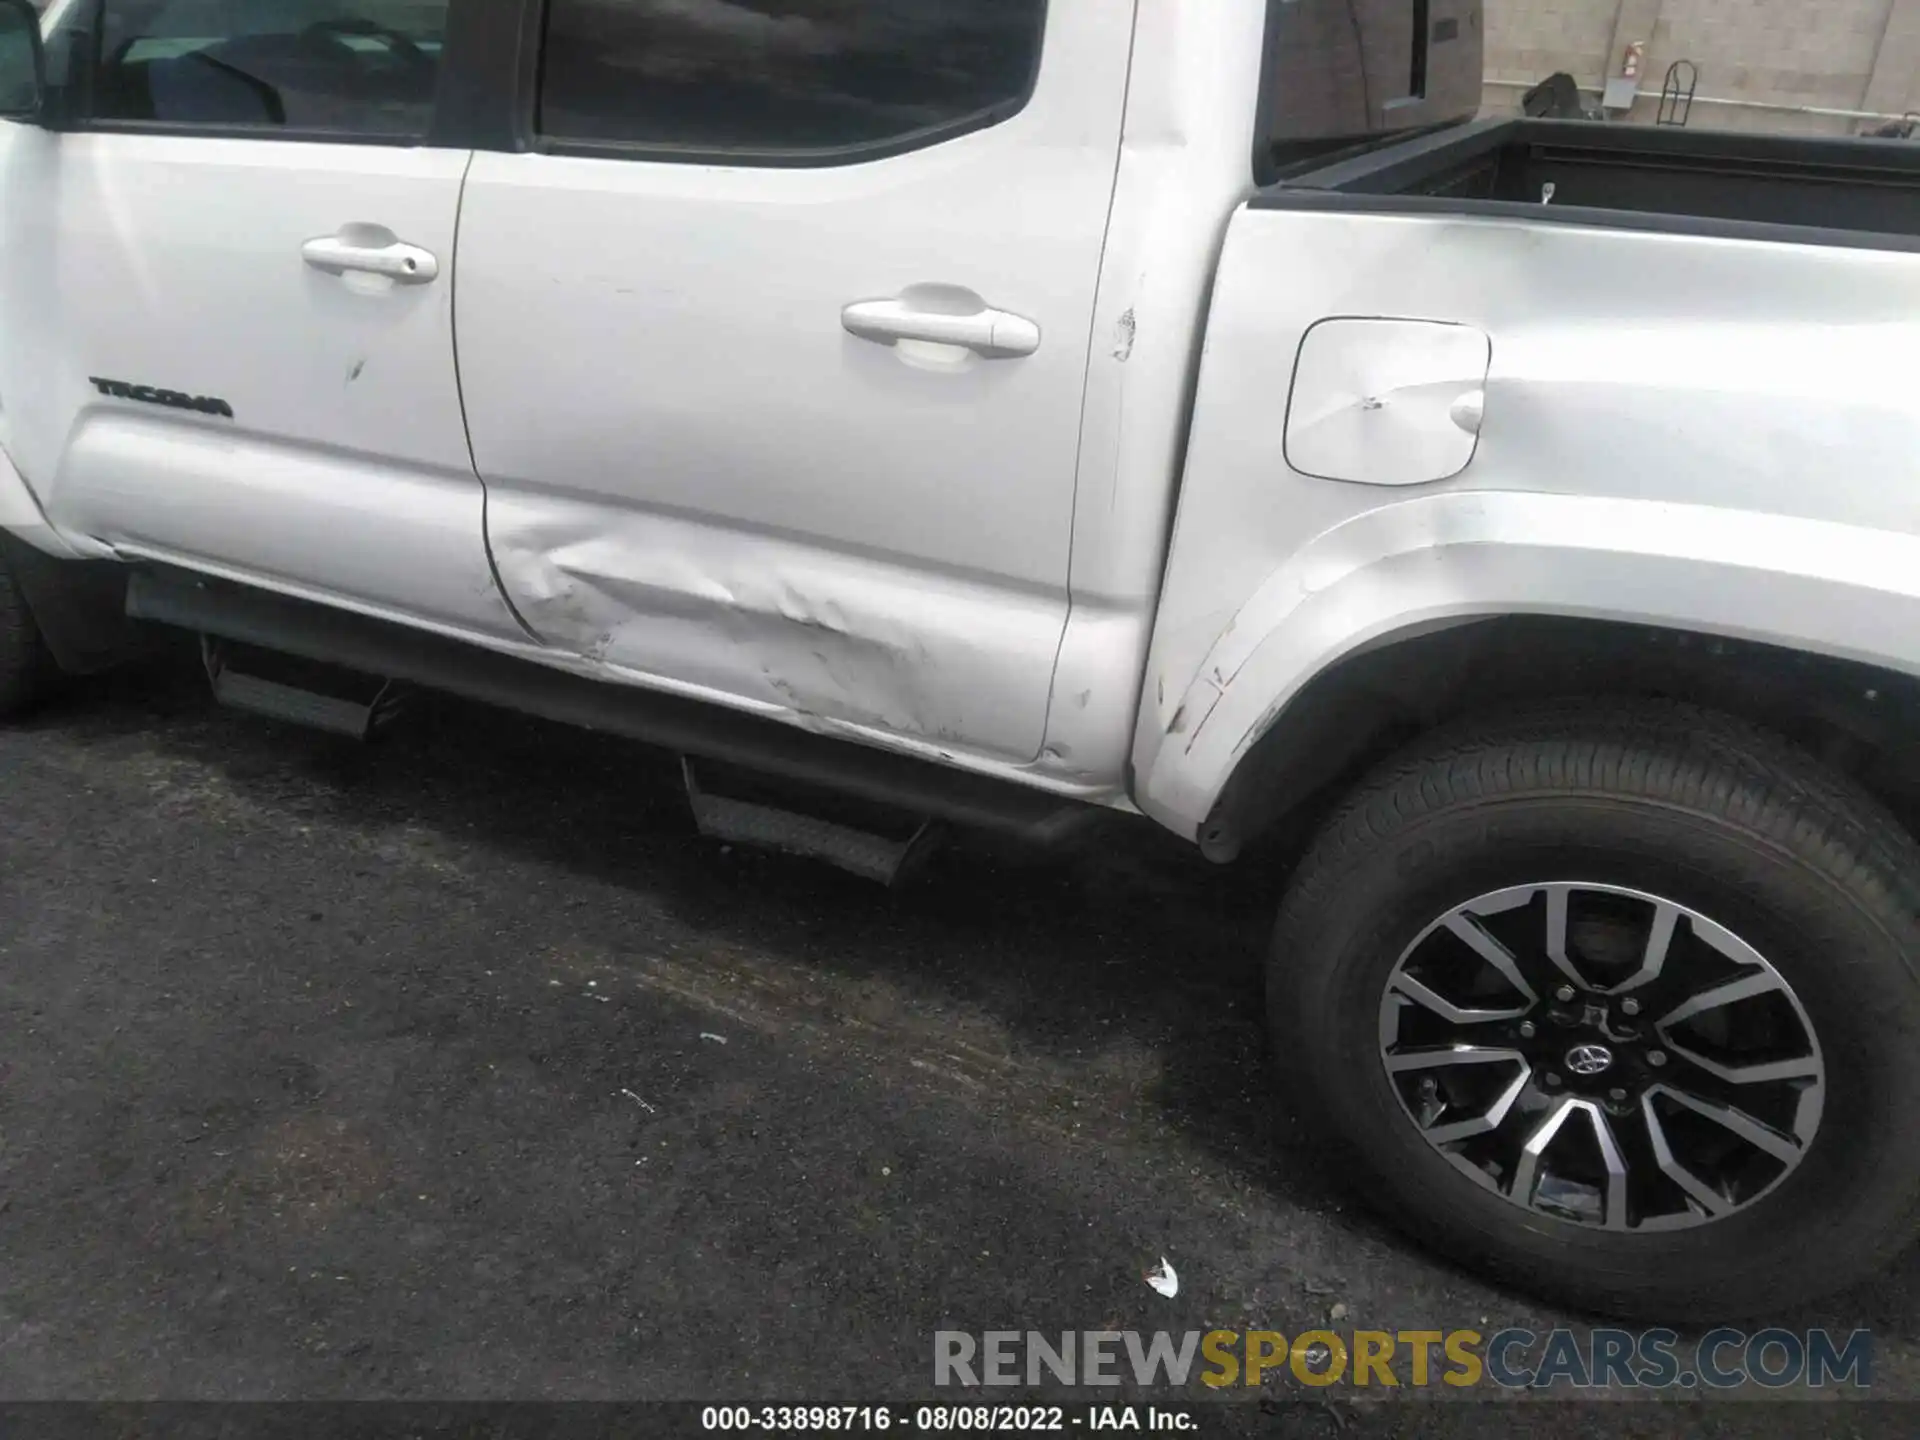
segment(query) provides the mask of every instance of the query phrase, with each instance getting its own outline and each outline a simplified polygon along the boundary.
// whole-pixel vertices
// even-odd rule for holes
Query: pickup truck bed
[[[1416,208],[1510,216],[1551,210],[1571,220],[1760,238],[1767,228],[1795,227],[1797,240],[1906,249],[1920,237],[1920,147],[1896,141],[1835,140],[1638,127],[1585,121],[1491,120],[1417,139],[1283,179],[1261,197],[1266,203],[1311,204],[1314,194],[1336,197],[1342,209],[1365,208],[1367,197],[1391,197],[1394,210]]]

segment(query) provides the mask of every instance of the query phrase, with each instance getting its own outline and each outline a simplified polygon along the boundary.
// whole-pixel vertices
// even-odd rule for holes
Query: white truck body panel
[[[1128,6],[1054,5],[1033,96],[1011,119],[948,142],[854,165],[777,168],[549,154],[476,155],[461,214],[458,332],[474,459],[488,490],[488,533],[502,586],[527,626],[545,642],[633,679],[673,682],[698,695],[870,728],[1016,765],[1039,757],[1066,613],[1080,416],[1132,35]],[[987,305],[1038,325],[1037,350],[995,359],[956,346],[860,339],[842,323],[846,306],[906,296],[921,308],[963,314]]]
[[[1132,769],[1135,718],[1175,514],[1174,477],[1181,468],[1212,278],[1229,216],[1250,191],[1265,6],[1209,0],[1159,0],[1138,6],[1124,129],[1095,320],[1073,516],[1072,605],[1056,671],[1044,766],[1100,786],[1123,805]]]
[[[1565,614],[1688,628],[1920,672],[1920,493],[1912,484],[1920,421],[1905,374],[1919,336],[1920,254],[1546,222],[1248,207],[1234,218],[1216,286],[1180,511],[1137,739],[1141,806],[1184,834],[1196,834],[1237,763],[1291,698],[1340,658],[1427,625],[1502,614]],[[1329,314],[1443,319],[1483,329],[1493,340],[1479,443],[1471,465],[1453,479],[1408,490],[1308,478],[1286,463],[1283,407],[1305,335]],[[1338,278],[1303,288],[1300,274]]]
[[[10,343],[0,348],[8,453],[31,483],[53,527],[129,555],[158,554],[455,630],[525,640],[494,584],[482,543],[484,493],[471,468],[454,365],[450,285],[399,286],[385,277],[324,275],[301,261],[305,243],[359,226],[387,231],[451,263],[466,152],[168,135],[56,134],[11,123],[0,127],[0,169],[11,192],[42,197],[33,207],[9,206],[0,256],[0,305]],[[149,383],[158,377],[187,395],[224,399],[235,418],[129,403],[100,393],[94,379]]]
[[[88,546],[84,549],[73,539],[58,532],[47,519],[37,499],[4,450],[0,446],[0,528],[19,537],[43,552],[62,559],[99,558],[112,554],[105,546]],[[0,413],[0,434],[4,434],[7,423],[5,415]]]

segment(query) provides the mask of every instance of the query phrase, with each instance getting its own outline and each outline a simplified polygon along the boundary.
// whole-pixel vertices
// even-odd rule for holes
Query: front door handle
[[[860,338],[888,345],[903,339],[962,347],[989,358],[1009,358],[1030,355],[1040,347],[1041,331],[1035,322],[1008,312],[986,307],[969,313],[956,314],[924,309],[901,299],[858,302],[845,307],[842,317],[845,330]]]
[[[302,255],[307,265],[330,274],[364,273],[388,277],[400,284],[426,284],[437,278],[440,269],[437,257],[428,250],[396,240],[385,243],[363,244],[336,235],[310,240],[302,246]]]

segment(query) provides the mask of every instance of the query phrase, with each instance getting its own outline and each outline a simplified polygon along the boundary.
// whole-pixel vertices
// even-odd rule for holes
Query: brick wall
[[[1486,64],[1489,77],[1536,80],[1560,70],[1568,71],[1583,85],[1600,85],[1614,29],[1617,0],[1487,0],[1485,20]]]
[[[1920,106],[1920,0],[1485,0],[1488,80],[1536,81],[1558,70],[1568,71],[1584,86],[1599,86],[1617,69],[1628,41],[1648,42],[1640,88],[1659,91],[1669,63],[1685,58],[1698,65],[1700,97],[1898,114]],[[1859,128],[1855,121],[1729,106],[1695,105],[1691,123],[1702,126],[1846,134]],[[1490,112],[1516,109],[1519,89],[1490,84],[1485,97]],[[1658,106],[1643,100],[1629,118],[1651,122]]]

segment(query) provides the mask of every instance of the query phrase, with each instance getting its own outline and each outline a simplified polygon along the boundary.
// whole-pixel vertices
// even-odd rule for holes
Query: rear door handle
[[[353,272],[385,276],[401,284],[426,284],[438,278],[439,266],[436,256],[428,250],[396,240],[381,244],[359,244],[336,235],[308,240],[301,249],[306,265],[330,274]]]
[[[950,314],[922,309],[898,299],[852,303],[843,309],[843,326],[849,333],[863,339],[888,344],[903,339],[958,346],[990,358],[1009,358],[1030,355],[1038,349],[1042,332],[1031,319],[988,307],[966,314]]]

